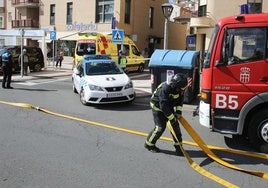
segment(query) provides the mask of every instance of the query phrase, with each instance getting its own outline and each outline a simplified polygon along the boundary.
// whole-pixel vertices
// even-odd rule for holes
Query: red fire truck
[[[200,124],[209,128],[217,132],[236,135],[242,135],[248,138],[255,148],[261,152],[268,153],[268,41],[268,13],[260,14],[243,14],[224,18],[219,21],[216,26],[209,45],[207,53],[202,66],[201,97],[199,108],[199,118]]]

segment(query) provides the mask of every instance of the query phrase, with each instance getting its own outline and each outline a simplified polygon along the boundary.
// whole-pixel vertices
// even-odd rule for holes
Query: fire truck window
[[[222,49],[223,59],[224,59],[228,61],[228,65],[229,65],[254,61],[260,60],[264,59],[264,53],[266,49],[266,44],[264,39],[266,38],[266,29],[264,28],[240,28],[236,29],[228,29],[227,32],[227,38],[231,36],[232,36],[232,40],[227,40],[229,39],[225,40],[230,42],[227,44],[227,43],[223,45],[223,51]],[[227,60],[225,54],[226,54],[229,49],[229,55]],[[230,49],[234,50],[230,54]],[[226,45],[229,48],[227,49],[226,50]]]

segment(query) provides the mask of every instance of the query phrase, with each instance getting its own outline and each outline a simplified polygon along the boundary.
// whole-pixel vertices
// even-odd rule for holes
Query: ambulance
[[[128,72],[133,71],[143,72],[144,71],[145,61],[144,57],[141,54],[139,50],[135,44],[129,37],[125,36],[122,44],[112,42],[112,35],[104,35],[100,33],[93,32],[87,33],[79,33],[78,36],[75,49],[75,62],[73,63],[77,64],[80,60],[82,60],[84,55],[88,55],[93,54],[98,55],[105,54],[110,55],[112,59],[118,62],[119,50],[122,50],[127,60],[127,64],[126,68]]]

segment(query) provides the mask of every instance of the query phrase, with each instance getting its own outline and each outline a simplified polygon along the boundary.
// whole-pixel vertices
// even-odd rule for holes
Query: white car
[[[83,60],[79,61],[73,71],[72,77],[73,85],[73,92],[80,94],[80,99],[81,103],[85,105],[90,104],[105,104],[110,103],[127,102],[135,100],[135,92],[132,81],[119,65],[115,61],[104,56],[97,56],[93,58],[85,56]]]

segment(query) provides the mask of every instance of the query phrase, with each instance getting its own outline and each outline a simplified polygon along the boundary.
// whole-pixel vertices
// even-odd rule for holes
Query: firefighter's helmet
[[[187,78],[184,74],[180,73],[176,74],[171,78],[171,79],[169,83],[170,86],[175,89],[185,90],[188,84]]]

